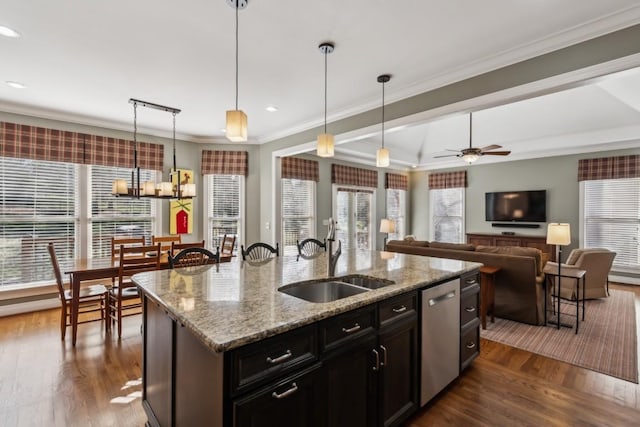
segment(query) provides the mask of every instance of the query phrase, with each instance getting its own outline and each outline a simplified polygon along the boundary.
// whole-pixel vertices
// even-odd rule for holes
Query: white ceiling
[[[422,0],[250,0],[247,8],[239,12],[239,107],[248,114],[250,142],[262,143],[323,124],[324,58],[317,48],[320,42],[333,41],[337,50],[328,56],[328,117],[331,121],[380,106],[379,74],[390,73],[394,78],[385,86],[387,103],[640,22],[640,1],[624,0],[590,1],[578,0],[455,0],[438,2]],[[179,138],[201,142],[222,142],[226,109],[234,109],[235,11],[223,0],[147,0],[98,2],[94,1],[2,0],[0,24],[17,30],[23,37],[12,39],[0,36],[0,81],[24,82],[26,89],[15,89],[0,83],[0,110],[117,129],[132,130],[132,108],[127,102],[130,97],[183,109],[176,119]],[[555,94],[474,113],[474,147],[497,143],[514,152],[510,157],[491,160],[511,160],[556,143],[561,136],[564,144],[598,144],[623,135],[640,134],[640,74],[631,71],[617,78]],[[448,159],[433,160],[433,154],[468,146],[468,115],[454,114],[443,119],[390,132],[384,137],[395,165],[428,167],[447,164]],[[138,111],[138,125],[142,132],[168,136],[172,121],[166,113],[145,109]],[[380,137],[376,135],[338,146],[338,155],[373,159]],[[280,108],[275,114],[264,110],[269,104]]]

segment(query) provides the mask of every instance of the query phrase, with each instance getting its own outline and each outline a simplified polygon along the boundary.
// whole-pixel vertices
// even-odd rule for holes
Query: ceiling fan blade
[[[460,151],[461,150],[446,149],[444,151],[456,152],[459,153]]]
[[[489,145],[481,148],[479,149],[483,152],[496,149],[502,148],[502,146],[494,144],[491,144],[493,145]]]
[[[498,155],[505,156],[510,154],[512,152],[510,151],[492,151],[488,152],[483,152],[482,155]]]
[[[432,156],[435,158],[453,157],[458,157],[461,155],[459,154],[449,154],[451,155],[446,155]]]

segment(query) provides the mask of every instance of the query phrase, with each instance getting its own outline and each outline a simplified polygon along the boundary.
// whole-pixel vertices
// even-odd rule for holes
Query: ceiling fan
[[[479,148],[472,147],[472,112],[469,115],[469,125],[470,129],[469,134],[469,147],[459,150],[446,150],[449,151],[455,151],[457,154],[434,156],[434,158],[453,157],[453,156],[462,158],[465,161],[470,164],[474,162],[484,155],[497,155],[504,156],[509,155],[512,151],[491,151],[502,148],[502,146],[494,144]]]

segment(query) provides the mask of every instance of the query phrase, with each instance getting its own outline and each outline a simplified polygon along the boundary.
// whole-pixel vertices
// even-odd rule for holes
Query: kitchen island
[[[327,278],[327,253],[308,259],[286,256],[255,264],[238,260],[218,265],[143,273],[133,277],[144,298],[143,403],[151,425],[171,426],[210,425],[218,426],[275,425],[397,425],[418,408],[420,343],[420,319],[418,291],[458,278],[476,274],[480,264],[460,261],[372,251],[345,251],[336,264],[335,277],[366,275],[394,283],[327,303],[313,303],[281,292],[277,289],[291,283]]]

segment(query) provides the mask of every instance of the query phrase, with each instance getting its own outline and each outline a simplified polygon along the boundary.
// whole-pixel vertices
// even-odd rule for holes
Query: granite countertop
[[[395,284],[327,303],[313,303],[279,292],[277,288],[290,283],[327,277],[327,253],[311,259],[299,259],[295,256],[281,256],[261,264],[255,264],[235,258],[231,262],[214,265],[148,272],[135,275],[133,280],[142,292],[166,310],[170,316],[188,328],[215,352],[223,352],[253,342],[415,289],[424,287],[478,268],[481,264],[462,261],[386,252],[345,250],[336,264],[335,276],[359,274],[392,280]]]

